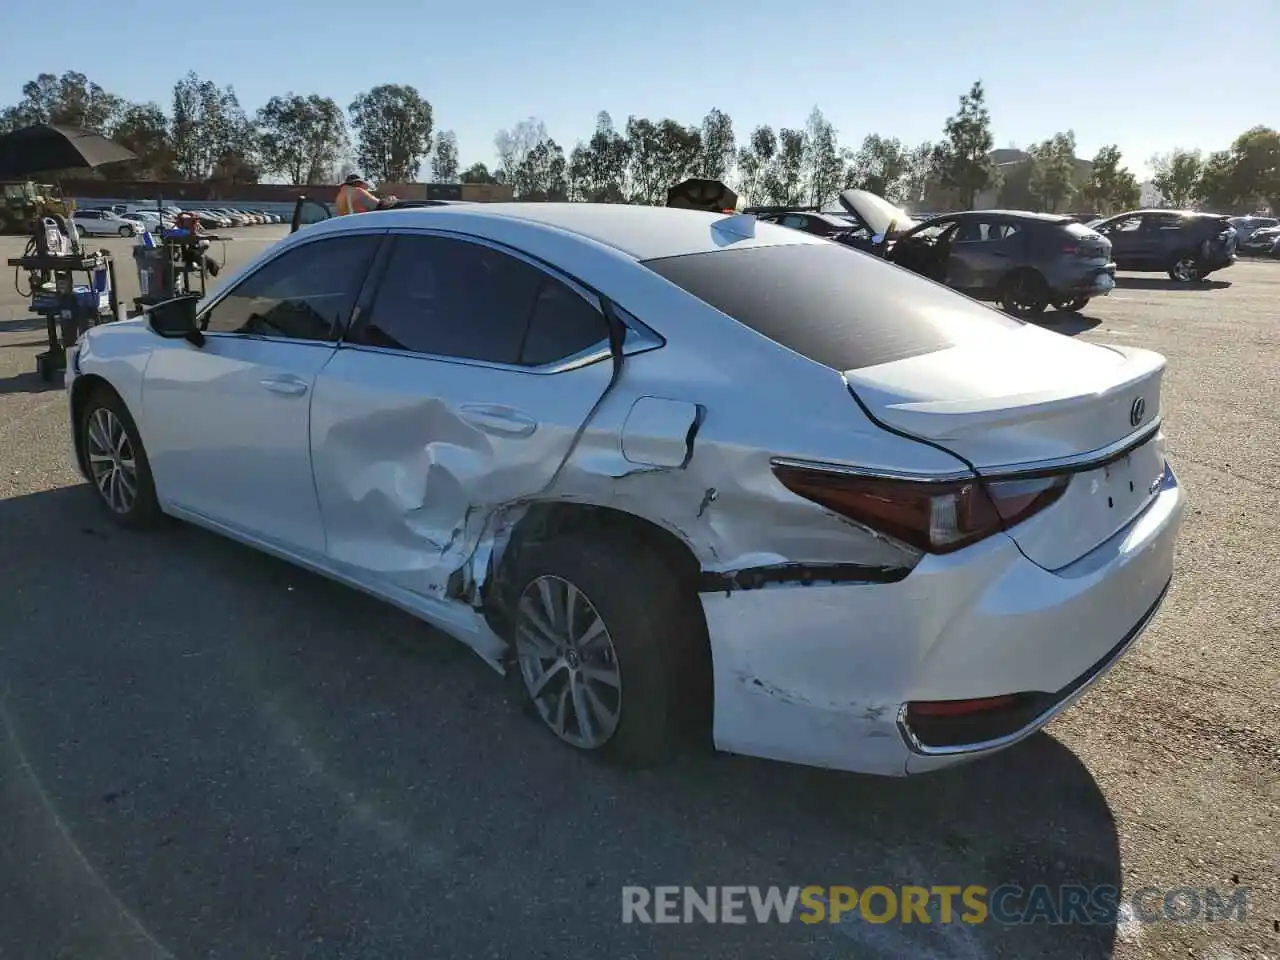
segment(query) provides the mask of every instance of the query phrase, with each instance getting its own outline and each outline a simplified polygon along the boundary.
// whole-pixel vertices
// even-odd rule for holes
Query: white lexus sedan
[[[1090,345],[1023,323],[869,254],[747,216],[633,206],[543,203],[450,205],[370,213],[312,224],[269,249],[204,300],[172,300],[141,318],[91,328],[70,358],[66,383],[76,462],[111,517],[141,527],[169,516],[195,523],[387,600],[450,633],[511,679],[512,694],[557,738],[581,751],[637,762],[658,761],[709,714],[715,746],[726,751],[890,776],[924,772],[996,751],[1029,736],[1075,700],[1134,643],[1167,594],[1183,500],[1160,433],[1162,356],[1140,349]]]

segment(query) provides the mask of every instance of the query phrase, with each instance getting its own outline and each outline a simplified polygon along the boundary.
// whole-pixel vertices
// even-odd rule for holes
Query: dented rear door
[[[317,381],[310,419],[313,467],[331,561],[349,573],[426,596],[443,597],[450,575],[467,562],[495,508],[538,495],[551,483],[613,377],[607,323],[593,294],[511,252],[472,240],[421,233],[397,236],[374,295]]]

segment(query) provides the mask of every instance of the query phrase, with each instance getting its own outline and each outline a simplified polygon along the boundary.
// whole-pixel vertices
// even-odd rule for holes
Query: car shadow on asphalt
[[[1218,290],[1227,288],[1232,285],[1231,281],[1223,280],[1208,280],[1196,282],[1180,282],[1165,278],[1147,277],[1117,276],[1115,279],[1116,287],[1126,289],[1194,291]]]
[[[1090,924],[962,922],[960,901],[949,924],[931,902],[928,923],[709,924],[622,924],[620,902],[624,885],[939,886],[1120,888],[1122,878],[1116,823],[1090,771],[1061,742],[1044,733],[985,761],[910,780],[876,778],[705,752],[686,754],[665,768],[631,772],[592,761],[558,744],[505,696],[504,681],[457,643],[387,605],[196,528],[175,522],[148,534],[121,531],[103,516],[85,484],[0,501],[0,550],[5,551],[9,595],[22,610],[0,610],[14,630],[0,650],[5,699],[30,777],[52,783],[55,814],[99,877],[157,940],[177,955],[288,953],[322,916],[372,939],[343,942],[351,955],[381,955],[375,931],[401,911],[431,922],[411,929],[421,944],[452,943],[457,956],[500,955],[511,934],[496,918],[524,916],[523,943],[565,956],[550,930],[578,931],[596,955],[735,957],[841,955],[893,958],[1112,956],[1116,935],[1114,917]],[[275,878],[266,886],[218,882],[229,873]],[[442,891],[465,909],[419,911]]]
[[[45,381],[35,372],[19,373],[9,377],[0,377],[0,395],[20,393],[39,393],[63,389],[62,376],[58,375],[53,381]]]
[[[0,334],[39,331],[45,331],[48,327],[46,321],[39,317],[24,317],[10,320],[0,320]]]
[[[1058,312],[1045,314],[1036,321],[1041,326],[1048,330],[1068,336],[1075,336],[1093,329],[1101,324],[1102,319],[1084,315],[1078,312]]]

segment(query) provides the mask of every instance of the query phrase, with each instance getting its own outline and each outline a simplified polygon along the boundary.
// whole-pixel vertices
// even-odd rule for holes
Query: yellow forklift
[[[32,181],[10,180],[0,182],[0,191],[3,195],[3,203],[0,207],[0,234],[13,235],[30,235],[43,217],[53,215],[69,218],[74,208],[74,202],[63,198],[60,191],[52,184],[37,184]]]

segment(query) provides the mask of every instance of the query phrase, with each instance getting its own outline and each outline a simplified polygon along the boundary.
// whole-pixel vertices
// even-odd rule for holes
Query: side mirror
[[[165,301],[150,307],[146,312],[149,328],[159,336],[168,339],[184,339],[196,346],[204,346],[205,338],[198,325],[196,317],[200,296],[188,295]]]

